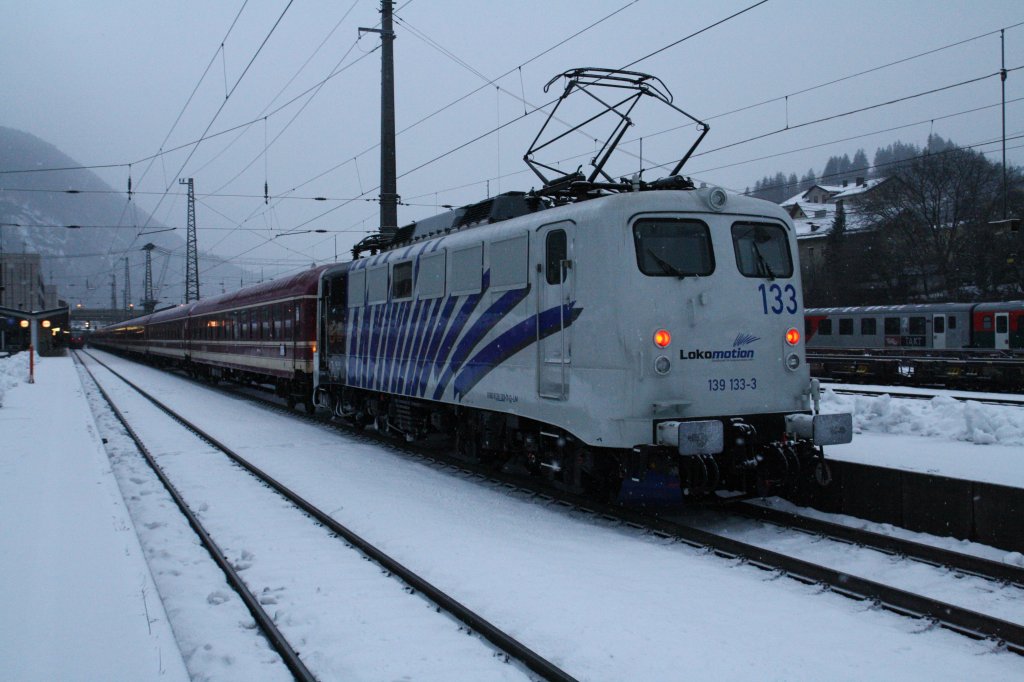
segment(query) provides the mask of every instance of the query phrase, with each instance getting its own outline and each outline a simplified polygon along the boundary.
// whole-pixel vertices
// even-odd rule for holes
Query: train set
[[[803,306],[794,226],[785,211],[768,202],[695,184],[678,173],[709,128],[673,105],[664,83],[644,73],[578,68],[565,73],[565,96],[603,86],[633,92],[618,104],[631,108],[641,97],[652,97],[697,123],[700,135],[667,177],[649,183],[635,176],[614,180],[603,167],[631,120],[613,104],[608,109],[619,121],[592,173],[546,178],[548,166],[532,158],[549,143],[538,137],[525,158],[545,186],[529,193],[507,193],[368,238],[353,248],[353,261],[320,266],[292,276],[124,322],[96,332],[90,343],[215,380],[229,379],[270,385],[289,401],[411,440],[443,435],[464,455],[500,468],[512,462],[569,489],[613,496],[623,482],[655,472],[679,483],[683,496],[700,497],[724,490],[764,493],[810,478],[829,481],[822,447],[851,441],[851,415],[819,413],[817,386],[810,378],[802,336]]]
[[[805,325],[808,359],[815,375],[824,378],[892,385],[908,384],[1005,391],[1024,391],[1024,301],[1003,302],[910,304],[906,305],[807,309]]]

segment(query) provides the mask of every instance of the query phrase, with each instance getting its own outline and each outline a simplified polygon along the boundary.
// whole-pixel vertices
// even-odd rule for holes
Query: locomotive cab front
[[[620,284],[594,282],[617,312],[604,322],[620,331],[619,349],[634,380],[627,397],[633,417],[620,425],[633,433],[633,473],[665,462],[678,469],[683,492],[702,495],[722,488],[764,492],[788,485],[817,468],[819,480],[828,480],[820,446],[850,442],[853,424],[850,415],[818,414],[817,387],[812,387],[801,337],[803,310],[794,230],[785,213],[772,204],[747,197],[731,196],[717,189],[651,192],[619,197],[624,204],[637,203],[636,212],[623,205],[624,236],[632,243],[621,245],[632,262],[623,263]],[[592,363],[597,366],[614,362],[610,356]],[[591,290],[581,280],[579,290]],[[577,276],[587,277],[582,266]]]

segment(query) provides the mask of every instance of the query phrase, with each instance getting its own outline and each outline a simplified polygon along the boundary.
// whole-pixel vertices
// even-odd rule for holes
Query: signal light
[[[666,348],[671,342],[671,335],[669,331],[662,329],[655,332],[653,340],[656,346],[660,348]]]
[[[795,345],[799,342],[800,338],[800,332],[794,328],[790,328],[786,333],[785,338],[786,342],[790,345]]]
[[[19,325],[23,328],[28,328],[29,324],[29,320],[22,319],[19,323]]]

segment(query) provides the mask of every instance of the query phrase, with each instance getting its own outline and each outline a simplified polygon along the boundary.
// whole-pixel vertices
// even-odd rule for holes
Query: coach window
[[[875,335],[877,332],[876,323],[876,319],[872,318],[862,318],[861,320],[860,331],[861,335]]]
[[[926,332],[926,317],[911,317],[909,320],[909,335],[924,335]]]
[[[391,296],[393,300],[402,300],[411,299],[413,292],[413,265],[412,261],[407,261],[394,264],[392,272],[392,287]]]
[[[732,225],[732,235],[737,266],[743,276],[773,279],[791,277],[793,273],[793,265],[786,231],[778,224],[747,222],[737,222]]]
[[[945,321],[944,317],[940,316],[936,316],[934,319],[934,324],[933,331],[937,334],[941,334],[945,332]]]
[[[515,237],[494,242],[489,249],[489,256],[491,277],[490,284],[491,289],[497,291],[522,288],[527,285],[528,269],[528,237],[526,232]]]
[[[482,289],[483,249],[483,244],[477,244],[472,246],[451,252],[451,274],[450,279],[452,295],[478,294]]]
[[[365,302],[365,291],[366,277],[365,270],[350,271],[348,278],[348,307],[362,307]]]
[[[901,332],[900,318],[896,317],[886,317],[884,320],[884,331],[886,335],[899,335]]]
[[[982,331],[992,331],[992,317],[989,315],[984,315],[982,318]]]
[[[852,318],[841,318],[839,321],[839,335],[853,335],[854,326]]]
[[[828,319],[820,320],[818,331],[819,335],[832,335],[832,320]]]
[[[948,316],[948,321],[947,325],[949,330],[955,330],[957,327],[957,318],[952,315]]]
[[[634,224],[633,233],[638,267],[643,274],[650,276],[684,277],[709,275],[714,271],[715,265],[708,226],[701,221],[677,219],[641,219]]]
[[[290,303],[285,305],[283,323],[284,337],[287,341],[293,338],[293,318],[294,304]]]
[[[383,303],[387,301],[388,295],[388,267],[387,264],[367,270],[366,276],[367,303],[372,304]]]
[[[996,321],[996,332],[1002,334],[1007,333],[1008,329],[1008,320],[1006,316],[997,316]]]
[[[443,296],[445,289],[445,251],[422,256],[419,262],[419,269],[416,282],[417,296],[421,299],[431,299]]]

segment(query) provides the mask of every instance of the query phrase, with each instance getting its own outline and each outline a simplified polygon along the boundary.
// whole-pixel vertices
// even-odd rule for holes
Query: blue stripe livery
[[[542,339],[572,325],[583,311],[572,303],[552,307],[523,319],[514,313],[528,298],[532,286],[502,292],[482,312],[478,310],[489,289],[490,271],[484,271],[480,293],[414,301],[403,301],[357,307],[349,311],[347,379],[348,384],[366,389],[417,397],[441,400],[451,384],[455,401],[460,401],[489,373],[511,357]],[[510,316],[518,321],[497,335],[492,335]]]

